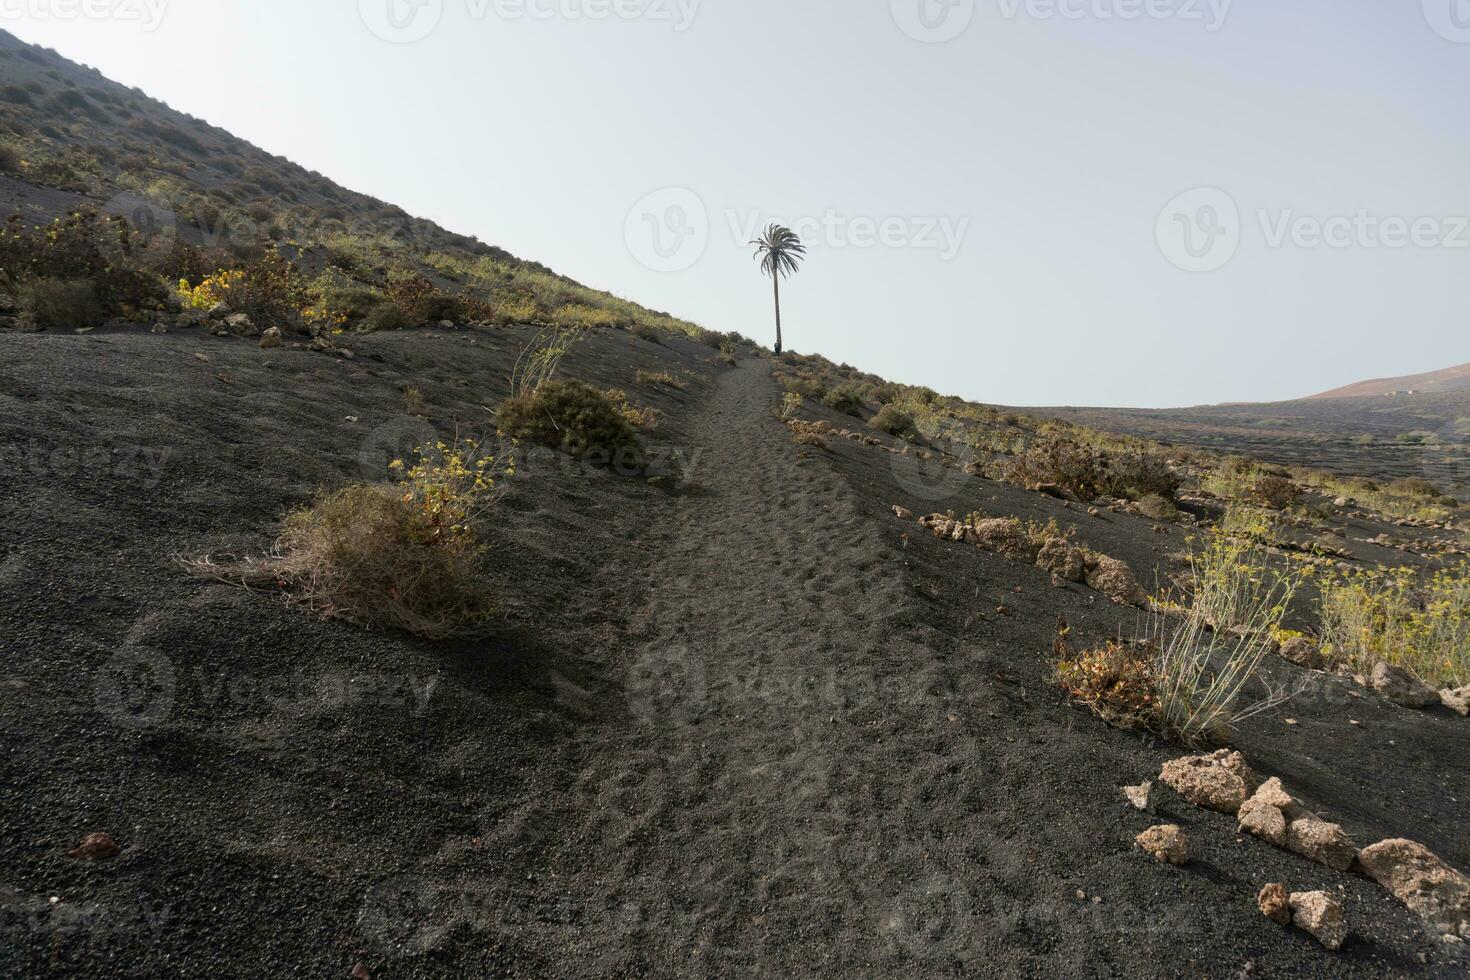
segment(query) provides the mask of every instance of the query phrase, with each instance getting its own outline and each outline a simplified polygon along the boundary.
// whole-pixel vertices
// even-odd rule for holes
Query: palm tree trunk
[[[775,299],[776,330],[777,332],[775,348],[775,354],[780,355],[783,349],[779,289],[779,274],[773,276]]]

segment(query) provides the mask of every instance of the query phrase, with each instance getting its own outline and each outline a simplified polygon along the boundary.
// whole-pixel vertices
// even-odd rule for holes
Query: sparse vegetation
[[[1285,510],[1297,504],[1303,496],[1303,491],[1289,477],[1268,473],[1260,477],[1252,486],[1250,494],[1253,499],[1262,506],[1275,510]]]
[[[794,419],[804,403],[803,395],[793,391],[786,391],[783,396],[782,406],[779,410],[779,416],[784,422]]]
[[[916,432],[914,419],[891,403],[883,406],[870,421],[870,425],[875,428],[894,436],[906,436]]]
[[[67,280],[42,277],[29,280],[20,287],[19,303],[23,322],[33,330],[56,330],[98,326],[104,315],[92,283],[84,280]]]
[[[394,462],[401,484],[355,484],[319,494],[311,504],[288,515],[270,556],[222,566],[207,559],[185,563],[197,573],[254,586],[280,586],[322,615],[363,625],[395,628],[433,639],[479,634],[488,630],[495,607],[479,567],[484,553],[476,527],[493,505],[502,477],[514,472],[510,460],[483,455],[475,441],[459,440],[452,444],[416,449],[413,460]]]
[[[1295,692],[1266,684],[1260,669],[1275,653],[1277,632],[1301,580],[1300,575],[1271,570],[1262,551],[1252,541],[1216,531],[1193,554],[1183,603],[1167,599],[1156,604],[1145,634],[1132,643],[1110,642],[1104,647],[1058,661],[1058,681],[1072,696],[1112,723],[1125,727],[1147,729],[1191,744],[1216,740],[1238,723],[1288,701]]]
[[[860,417],[863,409],[863,402],[859,393],[851,387],[844,386],[832,390],[823,397],[823,403],[840,413],[854,417]]]
[[[1424,574],[1408,568],[1380,570],[1340,569],[1320,581],[1323,653],[1361,673],[1369,673],[1377,662],[1385,661],[1404,668],[1437,687],[1459,687],[1470,683],[1470,563]]]
[[[636,372],[636,380],[638,384],[651,385],[658,385],[677,390],[684,390],[685,384],[666,371],[650,371],[641,369]]]
[[[406,386],[404,390],[405,412],[413,416],[426,416],[426,407],[422,391],[416,386]]]
[[[638,430],[655,430],[662,420],[662,413],[654,408],[632,404],[626,392],[620,389],[611,389],[604,393],[629,425]]]
[[[632,426],[607,395],[582,382],[549,380],[508,399],[499,407],[496,417],[501,432],[509,438],[530,441],[561,450],[577,458],[614,463],[620,468],[641,466],[641,447]]]

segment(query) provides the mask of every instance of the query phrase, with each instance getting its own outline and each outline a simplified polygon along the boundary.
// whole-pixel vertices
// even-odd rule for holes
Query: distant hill
[[[1398,394],[1416,394],[1470,390],[1470,363],[1437,371],[1401,377],[1367,380],[1312,396],[1313,399],[1374,397]]]

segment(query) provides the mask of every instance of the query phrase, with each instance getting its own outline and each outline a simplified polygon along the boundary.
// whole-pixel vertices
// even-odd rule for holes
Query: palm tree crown
[[[801,261],[805,258],[806,249],[797,234],[787,227],[772,222],[759,238],[748,243],[756,248],[755,258],[760,261],[762,272],[772,278],[775,294],[777,337],[774,351],[778,355],[782,353],[782,337],[779,282],[782,277],[788,277],[799,270]]]
[[[800,262],[804,259],[806,250],[799,237],[789,228],[773,223],[766,228],[761,237],[748,243],[756,249],[756,258],[760,261],[762,272],[773,277],[777,275],[788,277],[798,271]]]

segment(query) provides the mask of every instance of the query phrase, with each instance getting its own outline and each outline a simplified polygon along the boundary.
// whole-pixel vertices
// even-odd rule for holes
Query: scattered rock
[[[1305,818],[1292,821],[1287,828],[1287,848],[1303,856],[1339,871],[1349,870],[1358,855],[1358,850],[1341,826],[1314,818]]]
[[[1439,703],[1439,692],[1406,670],[1386,662],[1380,662],[1374,667],[1370,680],[1371,687],[1393,703],[1406,707],[1417,708],[1429,707]]]
[[[1307,637],[1295,637],[1286,641],[1279,650],[1279,655],[1290,662],[1307,669],[1318,670],[1326,669],[1327,664],[1318,645]]]
[[[363,962],[359,961],[354,966],[350,975],[354,980],[371,980],[372,976],[370,969]]]
[[[1363,850],[1357,858],[1363,870],[1427,923],[1444,935],[1470,940],[1470,879],[1444,862],[1422,845],[1405,839],[1383,840]]]
[[[1262,888],[1258,895],[1258,906],[1265,917],[1280,925],[1290,925],[1292,917],[1289,895],[1285,887],[1279,883],[1269,883]]]
[[[1080,583],[1085,580],[1087,569],[1087,553],[1064,538],[1055,537],[1047,540],[1042,546],[1037,559],[1037,564],[1049,572],[1055,585],[1061,585],[1067,583]]]
[[[272,349],[282,346],[283,340],[282,334],[278,327],[273,326],[264,331],[261,337],[260,346],[263,349]]]
[[[1147,609],[1149,602],[1147,594],[1139,584],[1127,564],[1120,560],[1103,555],[1090,554],[1085,579],[1087,585],[1118,603]]]
[[[68,853],[72,857],[81,860],[91,861],[112,859],[120,853],[120,847],[111,835],[104,833],[93,833],[86,836],[77,848]]]
[[[1138,786],[1123,786],[1122,792],[1130,804],[1136,809],[1142,811],[1149,811],[1151,804],[1151,796],[1153,785],[1153,781],[1146,781]]]
[[[1181,829],[1176,825],[1160,825],[1150,828],[1137,836],[1136,841],[1143,850],[1153,856],[1156,861],[1169,863],[1178,866],[1188,862],[1188,848],[1187,839]]]
[[[257,334],[258,330],[249,316],[243,313],[235,313],[225,318],[224,323],[228,331],[234,336],[253,336]]]
[[[1462,716],[1470,717],[1470,685],[1465,686],[1454,690],[1446,689],[1439,692],[1441,702],[1446,707]]]
[[[1286,846],[1288,838],[1288,822],[1282,810],[1254,797],[1243,803],[1238,812],[1238,830],[1258,837],[1278,847]]]
[[[963,531],[964,539],[981,548],[996,552],[1011,560],[1035,562],[1042,547],[1032,539],[1020,521],[1013,518],[984,519]]]
[[[164,323],[160,321],[153,324],[150,329],[150,333],[155,334],[167,334],[169,330],[168,326]]]
[[[232,314],[232,310],[225,302],[218,302],[208,310],[207,315],[210,320],[222,321]]]
[[[1165,763],[1159,778],[1191,803],[1232,815],[1237,814],[1254,789],[1256,779],[1239,752],[1221,750],[1211,754],[1185,757]]]
[[[1282,812],[1287,821],[1309,818],[1317,816],[1305,808],[1286,791],[1279,777],[1272,777],[1260,785],[1249,802],[1259,802],[1274,807]]]
[[[1348,931],[1344,920],[1342,905],[1325,890],[1300,893],[1292,893],[1289,898],[1289,905],[1295,925],[1310,934],[1327,949],[1336,950],[1340,948],[1347,936]]]
[[[896,517],[902,520],[911,520],[915,517],[912,512],[901,506],[895,505],[892,510]]]

